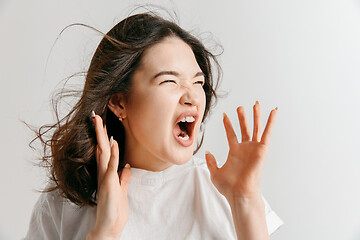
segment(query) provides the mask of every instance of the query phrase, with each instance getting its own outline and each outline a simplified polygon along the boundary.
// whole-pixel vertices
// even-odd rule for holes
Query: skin
[[[152,171],[161,171],[175,164],[183,164],[191,159],[195,143],[189,147],[183,147],[174,138],[172,131],[176,119],[183,111],[194,110],[198,112],[200,117],[195,127],[194,133],[197,137],[205,107],[205,94],[199,82],[204,80],[202,76],[194,77],[200,70],[191,48],[179,38],[167,38],[148,49],[144,54],[140,67],[136,70],[133,80],[133,87],[129,98],[125,99],[121,94],[114,95],[109,103],[109,107],[118,117],[122,117],[126,135],[125,159],[131,166]],[[243,140],[239,143],[229,118],[224,114],[223,121],[229,146],[229,152],[226,163],[221,168],[217,167],[215,157],[209,152],[205,155],[212,182],[219,192],[225,196],[230,205],[238,239],[269,239],[265,217],[264,204],[261,198],[260,184],[266,160],[277,109],[272,110],[263,133],[261,135],[261,125],[260,106],[258,102],[254,105],[254,127],[252,140],[250,133],[243,106],[238,107],[237,111]],[[128,219],[129,211],[127,195],[127,188],[131,175],[131,168],[123,168],[120,177],[117,173],[118,159],[118,146],[117,142],[108,138],[100,117],[96,115],[94,121],[98,141],[97,156],[99,187],[99,197],[97,211],[97,220],[94,228],[89,234],[87,239],[118,239]],[[161,71],[177,71],[177,75],[164,75],[152,81],[152,76]],[[167,80],[173,80],[173,82],[163,82]]]
[[[278,108],[271,110],[265,129],[261,135],[261,124],[260,105],[257,101],[253,108],[254,114],[254,126],[252,139],[250,139],[250,130],[246,118],[243,106],[238,107],[237,110],[241,131],[242,139],[239,143],[229,118],[224,114],[223,121],[229,146],[229,152],[226,163],[220,168],[217,167],[216,160],[214,156],[210,153],[206,154],[207,165],[210,172],[212,182],[219,192],[225,196],[229,203],[231,210],[238,239],[269,239],[265,216],[264,203],[261,197],[261,181],[265,164],[267,158],[272,130]]]
[[[153,171],[161,171],[175,164],[183,164],[187,162],[191,159],[196,144],[196,140],[190,147],[184,147],[179,144],[174,137],[173,132],[174,125],[179,115],[186,111],[195,111],[199,114],[199,118],[195,126],[194,133],[197,137],[200,128],[202,117],[204,113],[206,100],[205,93],[201,85],[205,81],[203,75],[197,75],[201,70],[190,47],[183,41],[175,37],[168,37],[159,43],[147,49],[142,57],[139,68],[135,72],[132,81],[132,87],[130,96],[127,100],[120,94],[115,95],[110,101],[109,108],[117,116],[124,118],[122,122],[125,129],[126,137],[124,160],[133,167]],[[177,72],[178,75],[169,74],[163,75],[153,79],[154,76],[163,71],[170,71]]]
[[[86,240],[97,239],[108,240],[115,239],[119,239],[122,231],[128,219],[129,212],[129,208],[127,194],[128,183],[130,182],[131,171],[130,167],[124,167],[119,177],[117,172],[119,161],[119,152],[118,143],[111,138],[109,142],[107,133],[100,116],[96,115],[93,120],[94,121],[98,145],[97,146],[96,154],[98,182],[98,196],[97,214],[95,226],[89,233]]]

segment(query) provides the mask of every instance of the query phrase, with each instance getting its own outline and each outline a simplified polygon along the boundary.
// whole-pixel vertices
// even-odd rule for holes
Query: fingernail
[[[94,110],[92,110],[91,115],[92,118],[95,118],[95,114]]]
[[[223,118],[225,118],[227,116],[225,112],[223,114]]]
[[[128,163],[126,163],[125,168],[130,168],[130,164]]]
[[[256,101],[256,104],[259,104],[259,101]]]
[[[278,107],[274,108],[277,110],[278,110]]]
[[[110,141],[110,147],[114,146],[113,145],[114,139],[113,141],[113,136],[111,136]]]
[[[211,153],[209,151],[205,151],[205,155],[207,155]]]

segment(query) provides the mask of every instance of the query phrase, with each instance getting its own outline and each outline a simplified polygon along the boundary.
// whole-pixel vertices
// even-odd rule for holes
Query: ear
[[[123,119],[126,118],[126,112],[125,108],[126,104],[125,97],[121,94],[120,93],[113,95],[110,99],[109,104],[108,102],[108,107],[119,119],[120,115]]]

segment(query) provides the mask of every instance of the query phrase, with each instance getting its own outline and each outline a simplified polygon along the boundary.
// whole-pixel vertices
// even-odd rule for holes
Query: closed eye
[[[161,83],[171,82],[175,83],[177,83],[173,80],[166,80]]]
[[[198,83],[202,86],[204,85],[204,81],[198,81],[196,82],[195,83],[195,84]]]

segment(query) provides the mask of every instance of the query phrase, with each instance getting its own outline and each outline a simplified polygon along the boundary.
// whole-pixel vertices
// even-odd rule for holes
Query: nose
[[[197,93],[192,88],[188,86],[180,85],[181,88],[185,90],[184,91],[180,99],[180,104],[186,104],[184,105],[195,106],[197,109],[200,104],[200,98],[199,94],[195,94]]]

